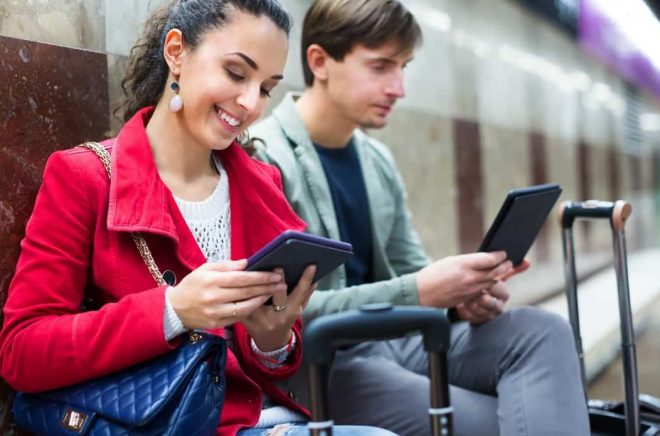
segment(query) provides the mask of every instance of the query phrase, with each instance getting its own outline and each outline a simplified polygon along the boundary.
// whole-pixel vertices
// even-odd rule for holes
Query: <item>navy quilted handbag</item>
[[[175,350],[159,357],[103,377],[66,388],[35,394],[17,393],[12,410],[16,424],[22,429],[40,435],[214,435],[218,425],[225,393],[226,381],[224,376],[226,360],[226,342],[223,338],[199,332],[192,332],[184,337],[183,344]],[[140,254],[157,284],[161,286],[166,284],[143,237],[138,233],[131,233]],[[110,177],[110,155],[102,145],[95,143],[86,143],[82,146],[96,152]]]
[[[226,340],[216,336],[202,333],[192,333],[181,347],[160,357],[92,381],[56,390],[35,394],[17,393],[13,406],[14,419],[20,428],[40,435],[214,435],[217,428],[224,398],[225,384],[224,372],[226,356]]]

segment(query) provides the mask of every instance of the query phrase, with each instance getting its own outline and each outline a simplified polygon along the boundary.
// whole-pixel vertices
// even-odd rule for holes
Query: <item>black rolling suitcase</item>
[[[425,307],[395,306],[385,303],[366,305],[357,310],[319,317],[306,326],[304,336],[304,358],[309,367],[309,378],[312,421],[308,424],[311,436],[331,436],[333,423],[328,413],[326,402],[328,375],[334,352],[337,347],[366,341],[391,339],[404,336],[411,332],[420,332],[424,335],[423,345],[428,354],[431,385],[429,414],[433,436],[448,436],[452,434],[452,410],[449,400],[449,392],[447,358],[450,328],[446,316],[439,310]]]
[[[563,202],[559,210],[559,218],[562,230],[564,265],[569,318],[573,331],[581,367],[583,382],[586,386],[583,351],[581,340],[578,306],[577,282],[572,227],[577,218],[608,219],[612,230],[614,261],[617,279],[621,336],[621,347],[624,375],[625,398],[622,403],[593,400],[589,401],[589,414],[592,435],[641,435],[645,436],[660,435],[660,399],[646,395],[639,394],[634,333],[629,291],[624,224],[632,211],[631,205],[625,201],[609,202],[590,200],[583,202]]]

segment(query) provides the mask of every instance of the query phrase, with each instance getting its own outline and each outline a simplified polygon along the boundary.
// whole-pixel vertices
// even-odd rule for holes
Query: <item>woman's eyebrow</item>
[[[252,68],[256,71],[260,70],[259,69],[259,68],[255,61],[245,54],[240,52],[231,53],[231,54],[236,55],[240,57]],[[283,75],[275,75],[270,78],[272,79],[279,80],[283,79]]]

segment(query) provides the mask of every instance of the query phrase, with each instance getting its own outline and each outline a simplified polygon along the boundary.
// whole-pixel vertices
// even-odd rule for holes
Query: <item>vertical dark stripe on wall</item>
[[[589,146],[584,140],[581,140],[578,145],[578,160],[577,164],[578,168],[578,201],[583,201],[591,198],[592,193],[591,184],[591,172],[589,168],[590,151]],[[583,220],[579,222],[582,227],[580,231],[584,233],[585,249],[589,250],[591,243],[591,222],[587,220]]]
[[[531,184],[535,185],[548,183],[548,163],[545,136],[539,132],[532,132],[529,138],[530,154],[530,166],[531,172],[530,176]],[[549,238],[549,228],[550,222],[546,222],[542,228],[534,244],[535,251],[538,261],[547,261],[550,255]]]
[[[457,217],[459,236],[459,246],[462,253],[474,252],[478,247],[484,232],[483,205],[483,194],[482,159],[479,124],[473,121],[461,120],[453,120],[453,137],[455,156],[455,163],[456,185],[458,194],[457,203]]]
[[[631,184],[632,192],[630,193],[632,197],[639,195],[644,191],[648,192],[651,188],[645,181],[643,176],[644,164],[643,157],[638,155],[629,155],[629,159],[631,174]],[[641,226],[635,228],[631,227],[628,231],[629,250],[636,250],[650,245],[651,241],[647,234],[645,237]],[[630,197],[629,201],[633,199]]]
[[[616,146],[612,145],[608,150],[608,172],[607,170],[608,178],[608,192],[609,198],[605,200],[615,201],[619,198],[621,194],[620,181],[621,179],[619,163],[619,151]]]
[[[633,192],[639,191],[643,188],[642,169],[643,171],[642,157],[635,155],[630,155],[629,158],[631,168],[632,188]]]

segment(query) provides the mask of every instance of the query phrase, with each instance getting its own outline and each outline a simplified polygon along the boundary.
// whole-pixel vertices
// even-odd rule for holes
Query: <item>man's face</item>
[[[329,96],[344,115],[358,126],[366,128],[383,128],[387,123],[387,118],[397,100],[405,95],[403,81],[403,69],[412,58],[412,51],[402,52],[396,41],[392,41],[377,48],[368,48],[362,45],[356,45],[344,58],[341,63],[329,58],[327,66],[328,70],[327,91]]]

